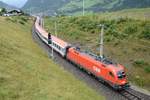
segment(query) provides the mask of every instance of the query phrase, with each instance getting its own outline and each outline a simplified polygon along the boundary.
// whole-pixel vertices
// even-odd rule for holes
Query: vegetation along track
[[[82,71],[74,65],[75,64],[70,63],[61,57],[58,53],[54,52],[54,60],[55,62],[66,70],[70,72],[78,79],[85,82],[86,84],[95,90],[99,93],[105,96],[107,100],[146,100],[150,100],[149,96],[145,96],[148,98],[144,98],[143,94],[139,93],[137,93],[137,96],[141,96],[137,98],[139,99],[131,98],[131,94],[129,98],[129,91],[127,96],[126,93],[127,95],[127,90],[125,95],[125,91],[123,91],[117,92],[113,90],[113,89],[106,85],[100,82],[95,78],[93,78],[93,76],[87,74],[86,72]],[[42,41],[37,35],[35,31],[34,26],[32,30],[33,38],[35,41],[36,42],[49,54],[47,55],[51,55],[51,48],[43,42]],[[136,97],[136,95],[132,93],[132,96]],[[142,99],[141,98],[142,96]]]

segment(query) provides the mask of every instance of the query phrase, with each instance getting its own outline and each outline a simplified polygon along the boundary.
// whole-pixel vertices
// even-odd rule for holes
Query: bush
[[[130,35],[138,31],[136,30],[138,29],[136,25],[132,24],[131,25],[127,25],[124,30],[123,32],[126,34]]]
[[[143,70],[147,73],[150,73],[150,65],[143,60],[136,60],[135,62],[134,60],[134,65],[137,67],[141,68]]]
[[[11,21],[11,18],[7,17],[4,19],[7,21]]]
[[[110,37],[112,36],[105,36],[104,41],[106,42],[110,42],[114,39]]]
[[[150,66],[146,66],[144,69],[144,70],[146,73],[150,73]]]
[[[7,10],[4,8],[3,7],[0,13],[2,14],[7,13]]]
[[[124,33],[122,33],[122,32],[117,30],[117,29],[114,28],[114,29],[109,28],[106,32],[106,36],[107,35],[113,38],[113,39],[117,39],[121,40],[126,38],[128,35]]]
[[[76,23],[79,25],[79,29],[82,31],[90,32],[88,31],[93,32],[94,32],[94,31],[97,27],[98,24],[95,22],[91,20],[87,19],[80,19],[82,20],[78,20],[80,21]]]
[[[137,60],[133,62],[135,63],[133,64],[140,66],[147,64],[143,61],[145,60]]]
[[[150,31],[143,30],[145,31],[141,32],[143,33],[143,38],[148,39],[150,40]]]
[[[145,25],[145,26],[141,34],[142,34],[142,37],[146,39],[150,39],[150,25]]]
[[[135,79],[136,83],[140,86],[144,86],[144,81],[142,77],[138,76],[136,76]]]
[[[23,21],[19,21],[20,24],[24,25],[25,23]]]
[[[75,23],[77,19],[77,17],[71,17],[69,20],[70,23]]]
[[[68,33],[67,33],[69,37],[73,38],[73,39],[77,40],[81,37],[82,37],[79,30],[70,29],[72,30],[68,31]]]
[[[29,19],[25,17],[21,17],[20,19],[25,22],[29,21],[27,20]]]
[[[17,23],[17,20],[13,18],[12,17],[11,22],[16,23]]]
[[[118,18],[116,21],[117,25],[118,24],[126,22],[133,20],[126,17],[127,18],[120,17],[122,18]]]
[[[145,31],[143,31],[143,37],[146,39],[150,39],[150,33]]]

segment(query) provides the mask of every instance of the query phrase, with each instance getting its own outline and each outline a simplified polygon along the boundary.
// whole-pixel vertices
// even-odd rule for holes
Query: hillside
[[[57,20],[57,28],[58,33],[57,36],[72,44],[81,48],[81,50],[86,50],[94,52],[94,53],[99,55],[99,39],[100,27],[96,26],[100,24],[105,24],[106,28],[105,27],[104,44],[104,54],[109,58],[124,65],[128,70],[128,74],[130,82],[146,89],[150,91],[150,59],[150,21],[149,17],[150,12],[150,8],[146,8],[148,9],[136,9],[126,10],[115,12],[107,13],[103,13],[92,15],[76,17],[58,17],[54,19],[53,17],[47,18],[45,20],[45,27],[46,29],[51,31],[51,33],[55,33],[54,30],[54,20]]]
[[[15,7],[14,7],[2,2],[1,0],[0,2],[0,8],[5,8],[9,10],[10,9],[15,9]]]
[[[98,100],[103,100],[103,97],[102,97],[86,85],[80,81],[74,78],[74,76],[66,71],[61,67],[57,66],[59,65],[54,64],[52,60],[50,60],[46,53],[34,42],[32,38],[31,29],[33,22],[34,21],[30,18],[22,16],[18,17],[0,17],[0,100],[93,100],[91,99]]]
[[[41,12],[45,14],[52,15],[56,12],[56,10],[64,5],[67,1],[68,0],[55,0],[55,3],[54,0],[37,0],[39,1],[33,0],[28,0],[27,2],[22,9],[25,10],[23,11],[30,13],[28,12],[35,13],[41,13]]]
[[[54,15],[55,11],[56,12],[60,14],[66,15],[70,14],[74,14],[81,13],[82,11],[83,0],[55,0],[55,2],[52,0],[39,0],[38,2],[34,0],[28,0],[28,1],[22,9],[28,12],[37,13],[42,12],[49,15]],[[133,8],[141,8],[150,7],[150,1],[148,0],[84,0],[85,4],[85,12],[88,13],[98,12],[111,11],[124,9]]]
[[[134,8],[141,8],[150,7],[150,1],[148,0],[84,0],[85,4],[84,3],[85,7],[85,12],[88,13],[100,12],[109,11],[113,11],[125,9]],[[71,1],[64,6],[58,10],[59,12],[64,14],[65,13],[67,14],[74,13],[72,14],[82,12],[83,0],[69,0]]]

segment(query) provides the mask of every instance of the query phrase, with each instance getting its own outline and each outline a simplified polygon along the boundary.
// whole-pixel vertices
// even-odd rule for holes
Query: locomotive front
[[[114,84],[112,84],[112,87],[117,90],[127,89],[129,86],[128,80],[127,77],[125,70],[125,67],[119,64],[114,64],[116,65],[110,65],[110,67],[109,67],[112,72],[114,79]]]

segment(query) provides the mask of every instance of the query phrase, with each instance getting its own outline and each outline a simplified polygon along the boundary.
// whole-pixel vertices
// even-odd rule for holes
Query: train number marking
[[[102,72],[101,71],[99,67],[98,69],[96,66],[93,66],[93,70],[98,73]]]

